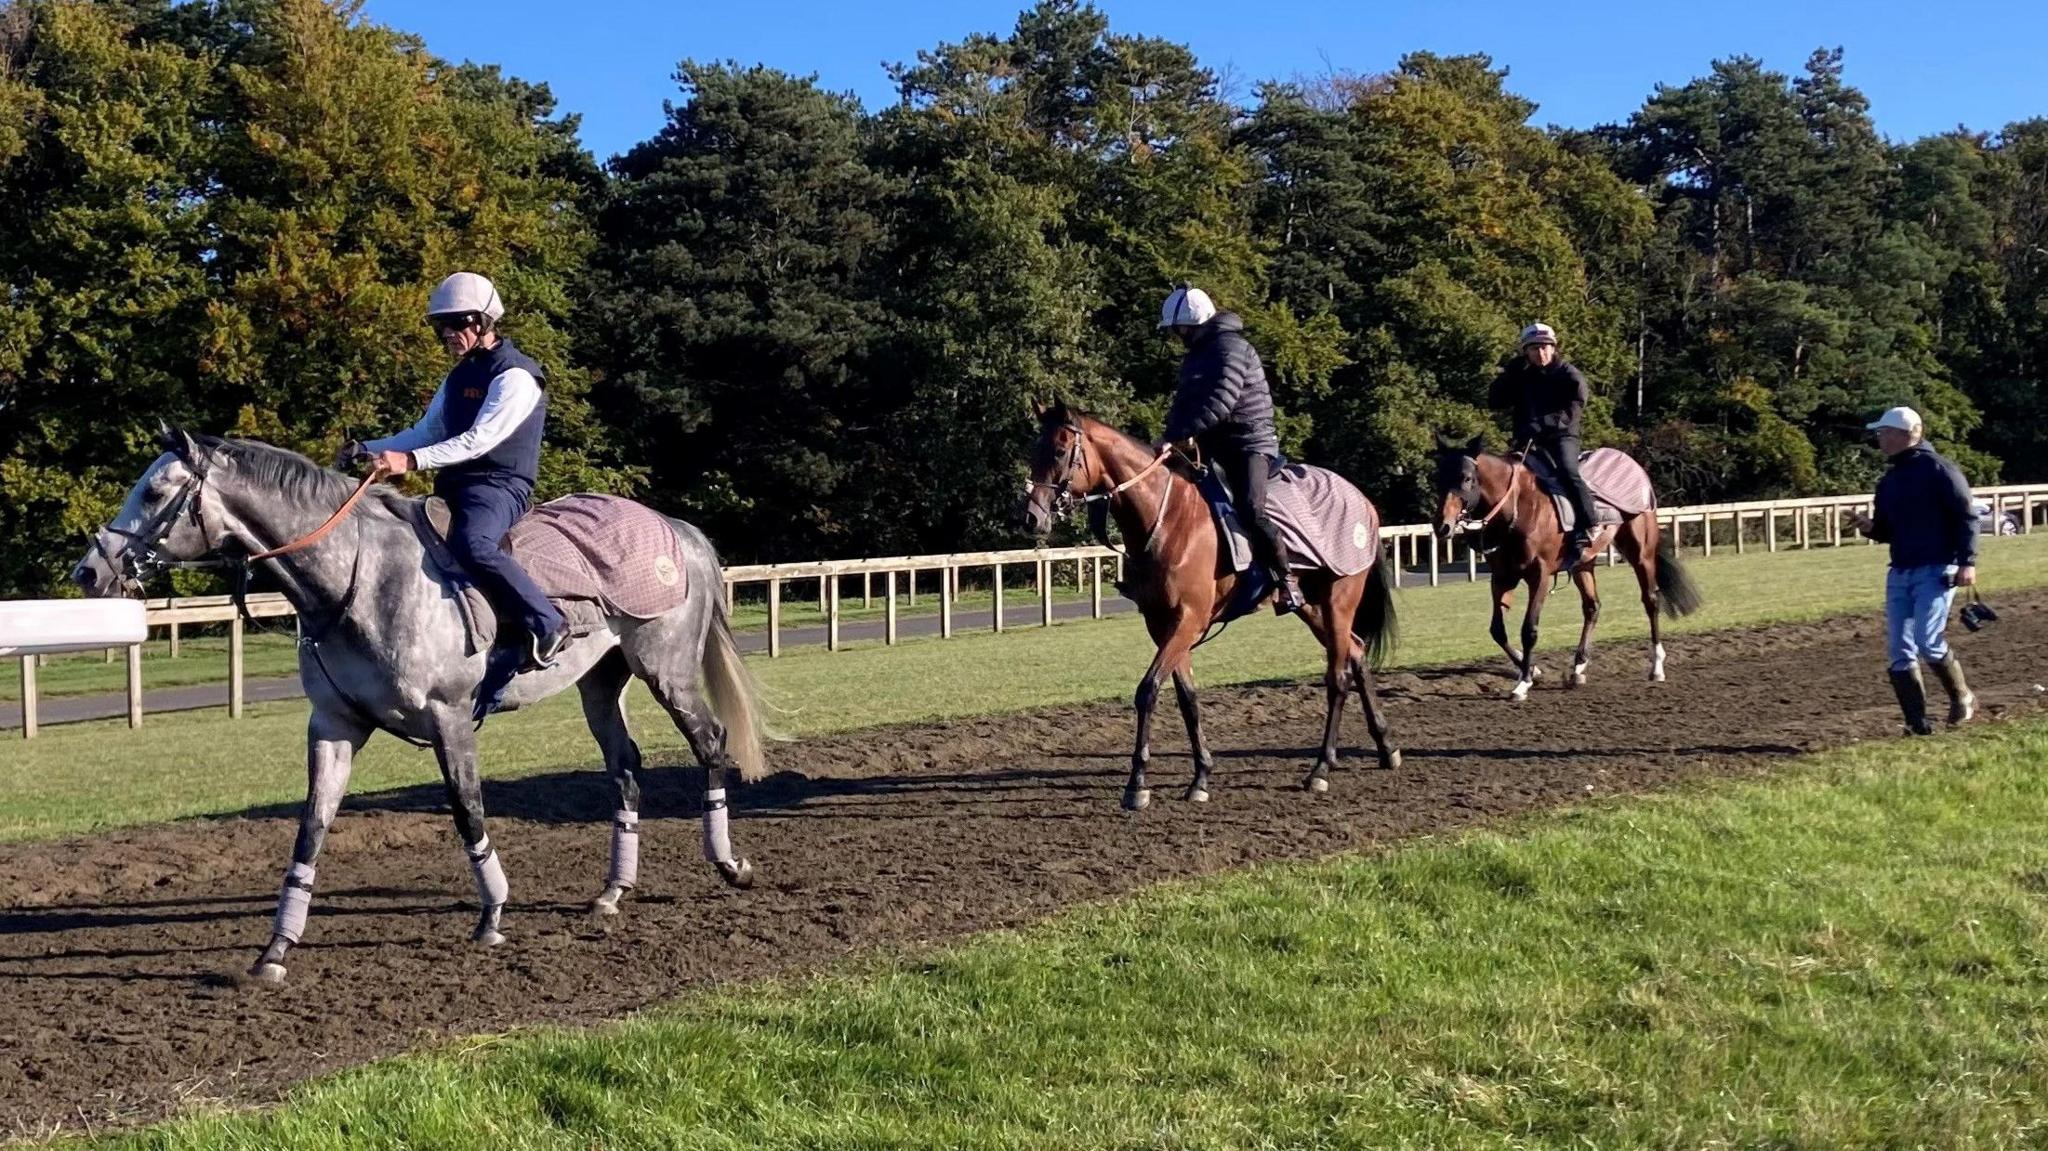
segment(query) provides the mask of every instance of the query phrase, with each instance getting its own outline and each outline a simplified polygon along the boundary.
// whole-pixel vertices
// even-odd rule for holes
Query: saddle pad
[[[641,505],[611,496],[579,494],[541,505],[523,517],[507,536],[516,557],[563,614],[572,635],[583,635],[604,628],[607,615],[658,616],[680,603],[687,588],[679,539],[664,517]],[[442,501],[435,497],[415,504],[413,525],[465,625],[471,655],[491,647],[498,625],[487,599],[469,580],[445,542],[449,512]]]
[[[593,493],[577,493],[537,506],[516,523],[506,537],[507,548],[550,598],[593,600],[603,605],[609,614],[645,619],[662,615],[680,605],[687,590],[681,541],[667,519],[645,506],[619,497]]]
[[[1356,487],[1332,471],[1307,465],[1289,463],[1276,471],[1269,482],[1267,510],[1296,570],[1324,569],[1341,576],[1368,570],[1379,556],[1379,524],[1376,509]],[[1213,471],[1202,478],[1202,493],[1211,506],[1222,539],[1228,542],[1232,572],[1242,573],[1253,568],[1251,546],[1239,524],[1227,490]]]
[[[1629,455],[1615,448],[1599,448],[1580,456],[1581,473],[1593,495],[1596,525],[1615,524],[1654,505],[1654,493],[1647,472]],[[1525,464],[1556,506],[1562,530],[1570,531],[1575,525],[1575,516],[1547,460],[1538,452],[1524,457]]]

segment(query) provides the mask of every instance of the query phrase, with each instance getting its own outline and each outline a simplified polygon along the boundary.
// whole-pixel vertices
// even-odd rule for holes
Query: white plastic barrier
[[[142,601],[127,599],[84,599],[76,600],[28,600],[0,601],[0,657],[20,655],[49,654],[127,646],[144,642],[147,632],[146,610]]]
[[[123,647],[128,652],[129,716],[131,728],[141,724],[140,647],[147,637],[147,613],[142,601],[122,599],[91,600],[30,600],[0,601],[0,656],[21,658],[23,737],[34,738],[37,733],[37,665],[39,655]]]

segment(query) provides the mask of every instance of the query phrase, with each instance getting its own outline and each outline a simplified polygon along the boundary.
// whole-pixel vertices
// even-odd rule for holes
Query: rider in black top
[[[1160,327],[1171,329],[1187,351],[1181,366],[1178,386],[1166,420],[1164,443],[1196,442],[1207,465],[1222,472],[1239,518],[1258,560],[1272,575],[1275,589],[1274,606],[1277,615],[1299,611],[1302,596],[1284,545],[1268,514],[1266,499],[1270,476],[1280,461],[1272,395],[1259,357],[1243,334],[1243,322],[1236,313],[1219,311],[1200,288],[1182,287],[1171,293],[1163,305]]]
[[[1543,452],[1575,512],[1576,523],[1567,542],[1567,553],[1575,564],[1589,549],[1594,526],[1593,498],[1580,472],[1581,417],[1589,398],[1589,385],[1577,368],[1559,355],[1557,337],[1549,324],[1533,323],[1521,332],[1520,357],[1501,371],[1490,387],[1489,406],[1513,412],[1513,446]]]

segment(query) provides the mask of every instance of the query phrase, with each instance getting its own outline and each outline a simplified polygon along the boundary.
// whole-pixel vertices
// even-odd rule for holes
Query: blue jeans
[[[1930,662],[1940,662],[1949,655],[1945,635],[1954,589],[1949,582],[1957,568],[1953,566],[1932,565],[1888,570],[1886,585],[1886,641],[1891,670],[1909,670],[1921,658]]]
[[[487,481],[469,480],[437,483],[437,490],[448,502],[452,514],[448,542],[452,553],[498,614],[501,623],[516,622],[536,638],[560,630],[564,619],[526,572],[502,546],[503,538],[528,507],[528,493],[523,484],[509,486]]]

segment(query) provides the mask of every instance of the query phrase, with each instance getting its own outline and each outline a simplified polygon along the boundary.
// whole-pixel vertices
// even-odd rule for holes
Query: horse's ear
[[[1484,437],[1483,432],[1472,436],[1465,446],[1465,450],[1470,454],[1477,455],[1483,451],[1484,445]]]
[[[1047,405],[1034,395],[1030,400],[1030,405],[1034,419],[1043,419],[1049,410]]]
[[[1441,429],[1437,429],[1434,434],[1434,439],[1437,450],[1442,451],[1454,450],[1459,446],[1456,440],[1448,433]]]
[[[174,454],[183,462],[190,463],[197,459],[199,454],[197,446],[190,434],[180,427],[175,426],[166,421],[160,420],[159,441],[165,450]]]

